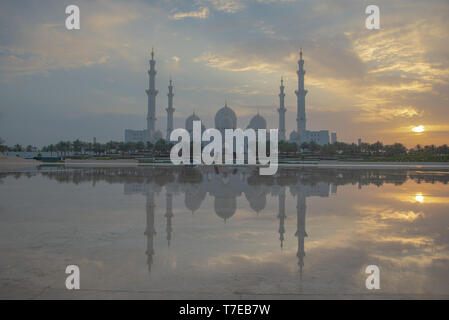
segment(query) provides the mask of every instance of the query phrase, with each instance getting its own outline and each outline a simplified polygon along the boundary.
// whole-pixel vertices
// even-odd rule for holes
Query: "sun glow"
[[[415,127],[411,130],[416,133],[421,133],[425,131],[423,130],[425,130],[423,125],[420,125]]]
[[[423,203],[424,201],[424,195],[423,197],[422,193],[417,193],[415,196],[415,200],[420,203]]]

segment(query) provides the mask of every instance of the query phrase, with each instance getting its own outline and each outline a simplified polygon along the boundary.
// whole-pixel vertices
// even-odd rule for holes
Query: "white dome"
[[[264,117],[263,117],[258,114],[251,119],[249,124],[247,128],[248,130],[248,128],[256,130],[261,129],[266,129],[267,127],[267,123]]]
[[[185,129],[191,133],[193,130],[193,121],[201,121],[201,119],[193,113],[193,114],[188,117],[185,122]],[[205,129],[204,125],[202,123],[201,128],[202,126],[202,131],[206,130]]]
[[[216,129],[236,129],[237,125],[237,118],[235,112],[225,104],[225,106],[218,111],[215,116],[215,125]]]

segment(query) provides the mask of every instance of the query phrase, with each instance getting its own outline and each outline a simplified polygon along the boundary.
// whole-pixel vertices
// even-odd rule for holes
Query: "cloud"
[[[389,108],[378,106],[370,107],[362,108],[363,113],[356,117],[357,121],[368,122],[379,122],[396,121],[399,119],[408,119],[421,117],[424,113],[424,111],[418,111],[415,107],[409,106],[402,106]]]
[[[244,0],[198,0],[197,2],[199,3],[208,4],[212,6],[215,10],[222,11],[228,13],[234,13],[242,10],[246,8],[246,4]]]
[[[170,16],[170,19],[177,20],[181,20],[187,18],[205,19],[209,17],[210,12],[208,8],[206,7],[205,7],[198,11],[182,12],[180,12],[176,13]]]
[[[0,70],[3,76],[3,80],[7,77],[40,74],[46,74],[50,71],[61,69],[67,70],[87,67],[125,60],[132,66],[138,59],[135,54],[136,47],[142,43],[137,34],[127,32],[128,27],[150,17],[156,21],[161,18],[160,9],[138,2],[133,2],[129,5],[116,1],[97,0],[96,1],[80,3],[81,17],[81,30],[67,31],[60,15],[54,16],[53,14],[61,5],[57,5],[38,9],[30,19],[18,19],[10,22],[16,34],[7,44],[0,42]],[[20,14],[17,8],[12,8],[9,12],[13,17]],[[146,44],[144,51],[151,45]],[[16,22],[27,20],[22,23]]]
[[[65,111],[84,110],[94,103],[99,113],[112,105],[108,98],[97,95],[89,105],[90,91],[86,87],[109,91],[111,96],[136,97],[136,103],[126,99],[113,106],[145,111],[145,96],[142,92],[147,84],[148,51],[154,44],[157,58],[157,85],[162,98],[170,73],[177,84],[176,102],[210,117],[225,98],[231,99],[239,115],[247,114],[250,106],[278,105],[279,79],[283,74],[286,88],[286,104],[291,116],[286,118],[288,131],[295,127],[297,64],[299,47],[304,49],[306,75],[308,128],[336,130],[342,141],[353,142],[359,135],[364,141],[403,142],[408,144],[447,143],[447,129],[444,124],[449,115],[449,51],[446,40],[449,22],[446,18],[449,6],[444,2],[397,1],[393,3],[381,0],[379,4],[382,9],[381,30],[367,31],[364,27],[363,6],[351,0],[333,1],[327,0],[305,1],[245,0],[146,1],[132,0],[126,3],[116,0],[80,1],[81,15],[81,31],[71,32],[64,29],[64,5],[54,0],[41,4],[31,4],[31,10],[25,10],[15,2],[4,0],[0,5],[0,81],[18,84],[16,88],[9,86],[1,90],[5,118],[20,100],[24,108],[44,109],[30,92],[50,90],[66,79],[76,76],[78,83],[67,84],[86,98],[80,105],[69,105]],[[412,125],[421,124],[432,129],[417,137],[396,128],[408,128]],[[52,92],[44,101],[58,110],[60,93]],[[277,122],[275,113],[267,121]],[[102,84],[105,78],[115,81]]]
[[[253,61],[249,61],[235,57],[230,57],[216,53],[208,52],[203,53],[202,55],[194,59],[194,62],[203,63],[209,67],[221,70],[228,71],[236,72],[251,71],[256,71],[264,73],[274,73],[273,65],[260,59],[255,58]]]

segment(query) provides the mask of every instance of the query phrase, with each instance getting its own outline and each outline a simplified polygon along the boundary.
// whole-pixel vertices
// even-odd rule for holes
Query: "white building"
[[[298,88],[295,92],[297,96],[297,130],[292,132],[290,135],[290,140],[295,142],[299,145],[305,142],[314,142],[321,145],[329,144],[330,141],[329,136],[329,130],[312,131],[306,130],[306,118],[305,97],[307,93],[304,86],[304,77],[305,73],[304,66],[304,61],[302,57],[302,49],[300,52],[300,59],[298,62],[299,67],[297,72],[298,78]]]
[[[332,132],[331,135],[331,144],[333,144],[337,142],[337,134],[334,132]]]
[[[305,142],[315,142],[320,145],[329,144],[329,130],[310,131],[306,129],[306,115],[305,98],[307,91],[304,87],[304,62],[301,49],[300,54],[299,67],[297,72],[298,78],[298,87],[295,92],[297,97],[297,129],[290,134],[290,140],[298,144]],[[156,71],[155,69],[154,50],[151,53],[150,67],[148,72],[149,76],[149,88],[146,92],[148,97],[147,129],[139,130],[125,129],[125,142],[155,142],[163,137],[160,131],[156,130],[156,98],[158,91],[156,90],[155,83]],[[238,119],[236,114],[225,102],[225,106],[218,110],[215,116],[215,128],[219,130],[224,138],[226,129],[236,129]],[[280,103],[278,111],[279,115],[279,140],[286,140],[285,116],[286,110],[284,103],[285,96],[284,89],[284,82],[281,77],[280,93],[279,95]],[[171,79],[168,88],[167,126],[166,138],[168,141],[173,128],[173,115],[175,111],[173,107],[173,83]],[[267,122],[264,117],[258,113],[251,119],[247,128],[256,129],[267,129]],[[201,119],[194,113],[186,119],[185,127],[192,135],[193,121]],[[332,133],[332,142],[336,142],[336,133]]]
[[[162,138],[162,133],[156,130],[156,97],[158,92],[155,88],[155,78],[157,73],[155,69],[154,50],[152,50],[151,55],[151,60],[149,61],[150,67],[148,72],[149,76],[149,87],[146,91],[148,98],[147,128],[146,130],[137,130],[125,129],[125,142],[151,142],[153,143]],[[172,85],[170,82],[169,92],[169,103],[173,96],[170,97],[170,94],[172,94]],[[171,107],[170,112],[175,110]]]

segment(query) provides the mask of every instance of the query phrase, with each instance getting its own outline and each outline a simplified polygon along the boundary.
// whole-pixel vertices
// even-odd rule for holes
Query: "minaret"
[[[170,135],[173,130],[173,115],[175,111],[173,107],[173,99],[174,95],[173,90],[173,83],[171,79],[170,77],[170,79],[168,89],[169,90],[167,95],[168,97],[168,108],[166,109],[167,113],[167,135],[166,140],[170,142]]]
[[[305,97],[308,91],[304,89],[304,77],[305,73],[304,66],[304,61],[302,57],[302,48],[300,54],[300,59],[298,62],[299,68],[297,72],[298,78],[298,90],[294,91],[297,96],[297,132],[299,135],[301,141],[303,141],[306,128],[306,122],[305,101]]]
[[[278,205],[279,231],[280,239],[280,244],[281,250],[283,247],[284,235],[285,231],[284,222],[286,217],[285,210],[285,197],[286,197],[285,193],[285,189],[283,186],[282,189],[280,193],[279,194]]]
[[[166,219],[166,223],[167,243],[169,247],[170,245],[172,230],[172,219],[173,215],[172,206],[172,202],[173,196],[171,192],[167,191],[166,192],[166,213],[165,215]]]
[[[295,235],[298,239],[298,249],[297,253],[298,261],[298,265],[300,269],[300,273],[302,274],[302,269],[304,265],[305,248],[304,247],[304,239],[308,236],[305,230],[306,206],[306,198],[303,191],[299,190],[297,197],[297,230]]]
[[[285,120],[285,114],[286,110],[284,104],[284,100],[285,96],[284,91],[283,79],[281,76],[281,82],[279,98],[280,98],[280,108],[278,109],[279,117],[279,140],[281,141],[285,141],[286,139]]]
[[[154,196],[154,191],[148,190],[146,197],[147,197],[146,202],[146,229],[144,234],[147,238],[147,248],[146,252],[147,258],[147,263],[149,272],[151,275],[151,270],[153,262],[154,248],[153,243],[153,239],[156,233],[155,228],[155,219],[154,215],[155,211]]]
[[[152,48],[150,64],[150,68],[148,72],[149,76],[149,87],[146,91],[148,98],[148,103],[147,126],[147,137],[148,141],[152,141],[154,137],[155,130],[156,114],[156,96],[158,92],[155,88],[155,79],[156,73],[155,66],[156,62],[154,59],[154,51]]]

